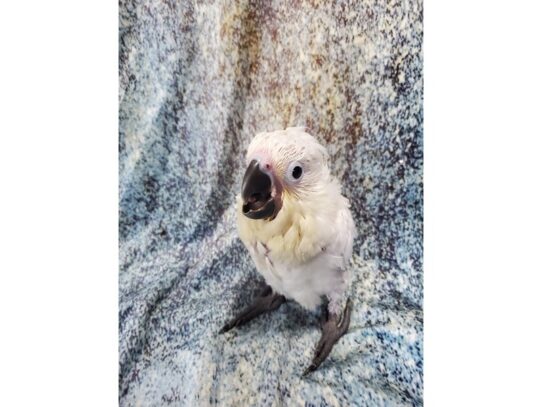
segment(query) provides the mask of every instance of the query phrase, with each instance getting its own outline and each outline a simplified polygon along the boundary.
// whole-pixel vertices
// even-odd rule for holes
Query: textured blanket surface
[[[423,405],[423,208],[422,1],[231,1],[121,0],[119,9],[120,126],[120,156],[119,393],[121,406],[200,405],[243,406],[324,406]],[[246,148],[256,132],[274,130],[302,124],[330,150],[332,172],[341,180],[344,195],[350,199],[359,235],[354,244],[351,296],[354,306],[350,331],[336,346],[321,368],[306,378],[300,377],[319,338],[318,312],[310,312],[291,302],[226,335],[217,334],[223,323],[249,302],[263,282],[238,238],[235,227],[234,199],[240,188]]]

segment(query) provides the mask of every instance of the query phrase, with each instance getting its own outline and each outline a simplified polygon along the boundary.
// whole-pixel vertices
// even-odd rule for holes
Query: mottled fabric
[[[422,173],[423,158],[422,1],[225,1],[121,0],[119,9],[120,127],[119,145],[120,251],[119,298],[119,393],[121,406],[200,405],[241,406],[324,406],[423,405],[423,196]],[[320,335],[317,312],[308,312],[292,301],[241,328],[218,336],[221,325],[249,302],[263,282],[236,233],[234,201],[240,190],[246,149],[254,134],[303,124],[330,151],[332,172],[338,177],[351,204],[359,235],[354,244],[351,296],[354,307],[349,333],[341,339],[319,370],[302,379]]]

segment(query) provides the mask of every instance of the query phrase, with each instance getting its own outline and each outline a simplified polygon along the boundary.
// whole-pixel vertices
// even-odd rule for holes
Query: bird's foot
[[[284,296],[273,292],[270,286],[266,286],[263,290],[251,305],[247,307],[238,315],[233,319],[226,323],[219,332],[221,334],[226,332],[235,327],[238,327],[244,324],[262,314],[279,308],[286,300]]]
[[[348,298],[341,321],[336,314],[329,314],[326,309],[324,312],[325,317],[322,323],[322,335],[317,345],[313,359],[309,367],[304,371],[303,376],[306,376],[317,369],[330,353],[333,347],[348,330],[349,326],[352,307],[351,300]]]

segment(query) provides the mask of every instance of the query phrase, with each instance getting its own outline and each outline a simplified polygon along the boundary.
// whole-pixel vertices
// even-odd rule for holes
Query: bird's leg
[[[322,334],[315,351],[313,359],[309,367],[304,371],[303,376],[305,376],[317,369],[330,353],[333,347],[348,330],[349,326],[352,306],[350,298],[348,299],[341,318],[340,321],[337,313],[332,312],[328,312],[328,307],[326,306],[323,311],[322,330]]]
[[[286,300],[284,296],[273,292],[270,286],[266,285],[262,291],[251,305],[247,307],[238,315],[223,326],[219,333],[223,333],[228,331],[235,327],[243,325],[249,321],[262,314],[279,308]]]

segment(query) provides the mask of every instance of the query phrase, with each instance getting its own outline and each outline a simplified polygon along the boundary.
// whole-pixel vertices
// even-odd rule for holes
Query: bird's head
[[[246,159],[247,168],[243,179],[241,196],[243,201],[242,212],[245,216],[251,219],[258,219],[273,220],[282,208],[285,199],[308,199],[318,193],[329,179],[328,156],[326,149],[312,136],[305,132],[303,128],[287,128],[289,129],[267,133],[261,133],[255,136],[248,148]]]

